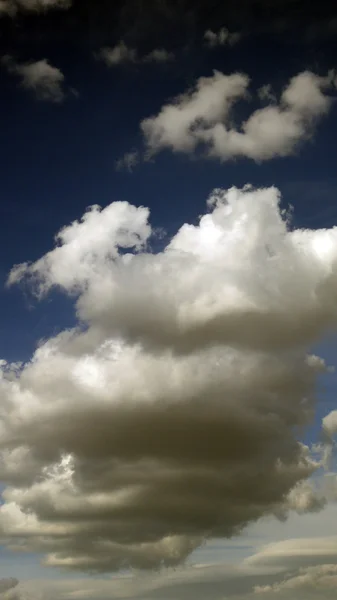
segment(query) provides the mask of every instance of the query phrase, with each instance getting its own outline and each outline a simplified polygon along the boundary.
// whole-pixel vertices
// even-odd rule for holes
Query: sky
[[[1,113],[0,176],[0,600],[120,600],[330,600],[337,588],[337,480],[335,444],[337,429],[337,161],[337,11],[331,2],[295,0],[123,0],[0,0],[0,107]]]

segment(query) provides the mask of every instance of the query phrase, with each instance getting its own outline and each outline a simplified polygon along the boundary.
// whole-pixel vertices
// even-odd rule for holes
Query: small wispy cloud
[[[17,63],[12,56],[7,55],[2,58],[2,64],[7,68],[8,72],[21,77],[21,85],[26,89],[34,92],[36,96],[39,100],[48,101],[58,103],[63,101],[65,97],[64,86],[65,77],[60,69],[51,65],[46,59],[22,63]]]
[[[113,66],[118,65],[124,63],[132,62],[136,62],[137,56],[136,50],[132,48],[127,47],[122,40],[120,43],[113,47],[105,47],[100,50],[98,57],[104,61],[107,66]]]
[[[277,100],[276,96],[273,91],[272,88],[271,84],[265,84],[258,89],[258,96],[261,101],[276,102]]]
[[[166,50],[161,48],[162,49],[155,49],[143,57],[142,62],[155,62],[159,63],[168,62],[174,59],[174,54]]]
[[[124,170],[124,169],[130,172],[132,172],[135,166],[138,164],[139,160],[139,153],[137,150],[133,150],[124,154],[121,158],[116,161],[115,166],[116,170],[119,171]]]
[[[230,32],[226,27],[222,27],[218,32],[214,32],[211,30],[207,30],[204,35],[204,40],[205,38],[206,43],[209,47],[213,48],[217,46],[222,46],[226,45],[233,46],[241,40],[242,36],[239,32]]]
[[[174,54],[169,52],[163,48],[158,48],[153,50],[146,55],[140,56],[135,48],[129,47],[126,45],[124,41],[121,41],[113,47],[103,47],[96,56],[105,62],[106,65],[110,67],[128,63],[132,63],[137,64],[154,62],[158,63],[162,63],[170,61],[174,59]]]

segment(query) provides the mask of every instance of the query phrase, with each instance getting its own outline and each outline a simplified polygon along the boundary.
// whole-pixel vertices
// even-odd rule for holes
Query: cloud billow
[[[36,262],[15,266],[9,277],[9,285],[25,280],[42,297],[54,286],[75,297],[79,326],[40,343],[32,359],[23,366],[2,363],[1,393],[3,400],[0,435],[1,477],[7,484],[0,509],[0,536],[12,546],[44,553],[48,565],[93,572],[106,572],[128,567],[149,568],[179,564],[208,537],[233,537],[247,524],[269,514],[284,515],[290,510],[305,512],[321,507],[305,480],[319,467],[307,447],[298,441],[299,431],[312,419],[317,375],[326,369],[324,361],[307,353],[313,342],[336,325],[337,231],[331,230],[292,230],[280,207],[280,196],[276,188],[254,189],[247,185],[244,189],[215,190],[198,225],[184,224],[161,253],[153,254],[148,248],[152,234],[148,209],[119,201],[102,209],[94,205],[82,218],[59,231],[56,247]]]

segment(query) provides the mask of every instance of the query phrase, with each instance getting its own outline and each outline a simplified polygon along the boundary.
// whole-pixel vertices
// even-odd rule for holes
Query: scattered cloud
[[[277,102],[277,98],[275,93],[273,92],[271,84],[267,84],[262,86],[258,89],[258,96],[260,100],[264,101],[273,102]]]
[[[98,57],[104,61],[106,65],[110,67],[128,63],[148,63],[153,62],[162,63],[170,61],[174,59],[174,55],[166,50],[161,48],[152,50],[151,52],[143,56],[139,56],[137,50],[129,47],[122,41],[113,47],[103,47],[98,54]]]
[[[164,49],[155,49],[143,57],[142,62],[153,62],[162,63],[172,61],[174,58],[174,54]]]
[[[46,11],[50,9],[67,9],[72,5],[72,0],[0,0],[0,16],[6,14],[10,16],[15,16],[17,12],[21,10],[35,12],[42,12]]]
[[[207,44],[210,48],[214,48],[214,47],[227,45],[232,46],[236,44],[241,40],[242,36],[239,32],[230,32],[226,27],[222,27],[217,33],[209,29],[204,33],[204,38]]]
[[[116,170],[121,170],[125,169],[130,172],[132,172],[134,168],[139,162],[139,152],[136,150],[132,150],[132,151],[125,153],[124,156],[116,161]]]
[[[10,56],[4,56],[2,62],[9,72],[19,76],[23,87],[35,93],[36,97],[40,100],[58,103],[63,101],[65,97],[64,87],[64,76],[60,69],[53,66],[45,59],[33,62],[22,63],[18,63]]]
[[[307,71],[303,72],[292,78],[281,94],[279,102],[275,103],[268,85],[258,93],[273,102],[254,111],[247,120],[235,128],[232,115],[234,105],[239,100],[247,98],[249,79],[247,75],[236,73],[228,76],[216,70],[212,76],[199,78],[194,88],[177,97],[174,102],[164,105],[157,115],[144,119],[140,124],[149,157],[165,148],[178,152],[190,154],[202,147],[205,156],[224,161],[239,157],[244,157],[259,161],[291,155],[298,149],[299,144],[310,138],[318,120],[328,112],[332,103],[332,98],[326,93],[334,88],[335,73],[331,72],[324,78]]]
[[[285,516],[289,510],[315,511],[320,507],[314,492],[302,483],[321,466],[308,447],[298,442],[295,432],[312,420],[317,376],[326,369],[324,361],[304,350],[337,322],[336,303],[332,301],[336,287],[336,230],[292,230],[279,206],[280,196],[275,188],[256,190],[248,186],[243,189],[215,190],[209,199],[208,208],[197,225],[184,224],[161,252],[152,254],[149,242],[154,233],[149,223],[149,209],[117,201],[102,210],[95,205],[83,217],[60,231],[54,248],[35,263],[19,265],[10,272],[8,285],[25,281],[42,297],[54,286],[75,297],[79,326],[40,343],[30,362],[21,365],[2,363],[0,389],[4,409],[1,418],[1,479],[6,483],[0,513],[0,538],[12,548],[44,553],[46,565],[91,572],[107,572],[127,567],[146,568],[178,565],[206,539],[236,536],[247,524],[267,515]]]
[[[107,66],[113,66],[125,63],[137,61],[137,51],[132,48],[128,48],[122,40],[120,43],[112,48],[110,47],[105,47],[101,49],[99,54],[100,58],[104,61]]]

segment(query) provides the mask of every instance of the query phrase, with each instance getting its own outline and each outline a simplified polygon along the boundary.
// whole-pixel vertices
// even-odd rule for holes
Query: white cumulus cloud
[[[248,75],[237,73],[228,76],[216,70],[212,76],[199,78],[194,88],[187,91],[170,103],[163,106],[158,114],[145,119],[140,123],[148,155],[152,155],[164,149],[190,154],[200,148],[206,156],[219,159],[223,161],[239,157],[244,157],[259,161],[286,156],[293,154],[302,142],[309,139],[318,120],[328,112],[333,99],[326,93],[333,88],[334,73],[330,72],[325,78],[308,71],[303,72],[293,77],[283,91],[278,102],[272,101],[262,108],[258,108],[242,123],[235,125],[233,121],[233,110],[236,102],[247,98],[249,83]],[[271,100],[270,86],[265,86],[257,94],[265,100]]]

